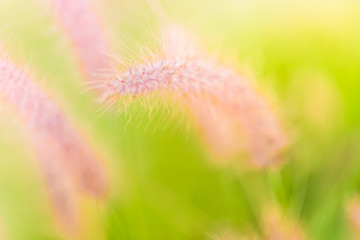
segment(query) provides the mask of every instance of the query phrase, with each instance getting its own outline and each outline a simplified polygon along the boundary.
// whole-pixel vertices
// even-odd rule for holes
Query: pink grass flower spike
[[[69,175],[76,180],[78,186],[83,190],[95,197],[100,198],[104,196],[107,190],[107,179],[102,165],[81,136],[73,126],[69,122],[61,110],[32,80],[26,73],[20,70],[10,61],[0,49],[0,99],[14,107],[16,112],[22,120],[30,141],[33,145],[38,157],[40,165],[43,169],[50,195],[55,205],[57,212],[64,221],[68,222],[75,214],[73,209],[74,201],[68,180],[66,176]]]
[[[85,73],[86,77],[89,81],[96,80],[103,72],[105,70],[109,69],[110,63],[110,57],[104,53],[108,53],[108,48],[104,32],[100,24],[98,17],[92,9],[88,0],[48,0],[53,4],[57,16],[64,29],[68,35],[79,60]]]
[[[287,143],[287,139],[282,126],[264,98],[254,89],[249,80],[243,77],[231,69],[219,63],[212,57],[208,57],[201,49],[192,36],[179,27],[175,26],[167,28],[163,31],[161,42],[162,50],[158,54],[150,53],[150,59],[143,58],[143,62],[134,64],[123,71],[119,71],[110,80],[100,84],[95,83],[96,87],[102,91],[107,105],[124,96],[145,96],[157,92],[166,92],[172,96],[176,96],[180,102],[185,103],[190,109],[210,145],[218,152],[223,155],[233,155],[245,148],[252,159],[251,164],[257,166],[265,166],[272,165],[278,162],[281,154]]]

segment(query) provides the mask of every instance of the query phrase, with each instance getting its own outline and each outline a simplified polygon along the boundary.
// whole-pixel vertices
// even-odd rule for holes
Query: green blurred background
[[[257,171],[220,166],[211,161],[201,143],[195,129],[186,130],[188,123],[173,117],[170,113],[165,116],[166,127],[157,128],[161,115],[156,113],[140,122],[140,118],[129,119],[129,115],[109,112],[99,117],[94,94],[88,93],[82,94],[81,75],[70,45],[46,1],[36,0],[0,0],[0,38],[9,40],[8,49],[18,61],[25,63],[35,72],[41,82],[81,128],[89,134],[91,140],[106,157],[112,180],[111,193],[105,203],[86,203],[88,218],[83,239],[160,240],[210,239],[211,235],[226,229],[244,234],[254,231],[261,233],[261,210],[264,205],[279,205],[284,212],[295,217],[311,239],[352,239],[344,209],[347,199],[360,190],[360,4],[357,0],[271,0],[165,0],[159,1],[170,18],[183,24],[197,34],[207,44],[209,51],[222,49],[224,59],[233,59],[239,68],[255,77],[257,85],[276,105],[291,137],[291,144],[286,161],[280,168]],[[2,117],[0,131],[0,214],[11,240],[60,239],[47,207],[48,203],[43,184],[30,149],[10,117]],[[157,16],[145,1],[99,0],[94,2],[108,29],[115,52],[127,54],[120,42],[129,39],[147,43],[160,30]]]

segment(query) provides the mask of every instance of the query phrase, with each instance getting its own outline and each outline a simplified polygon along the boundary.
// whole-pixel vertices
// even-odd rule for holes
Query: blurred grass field
[[[356,0],[318,0],[314,1],[286,0],[210,0],[160,1],[169,17],[187,26],[208,44],[209,51],[221,49],[225,58],[235,59],[237,66],[253,76],[259,89],[274,102],[284,121],[292,142],[284,164],[278,168],[259,171],[220,166],[211,162],[194,129],[186,130],[187,124],[168,113],[168,126],[155,129],[161,118],[160,114],[144,117],[142,124],[137,117],[130,119],[126,113],[116,114],[109,111],[100,117],[93,93],[82,94],[81,75],[70,46],[48,7],[40,0],[0,0],[0,39],[9,39],[8,50],[20,64],[26,63],[50,93],[81,128],[89,135],[92,142],[106,157],[112,180],[111,193],[104,205],[84,198],[84,229],[83,239],[160,240],[210,239],[212,234],[228,229],[244,234],[261,230],[260,218],[263,205],[279,205],[282,210],[296,219],[311,239],[353,239],[344,209],[347,199],[360,191],[360,2]],[[52,220],[43,186],[30,149],[9,116],[1,119],[0,137],[0,212],[9,237],[16,240],[60,239]],[[145,1],[98,0],[94,2],[108,29],[113,34],[112,43],[115,51],[127,52],[118,41],[126,36],[140,41],[160,30],[157,17]]]

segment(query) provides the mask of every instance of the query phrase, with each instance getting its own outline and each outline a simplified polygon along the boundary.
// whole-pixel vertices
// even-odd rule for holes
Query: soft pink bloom
[[[171,27],[164,30],[161,38],[162,51],[157,54],[151,54],[150,58],[145,60],[141,63],[136,63],[125,70],[113,75],[110,80],[96,85],[104,94],[104,98],[108,100],[107,104],[123,96],[129,95],[134,96],[151,94],[157,92],[166,92],[171,95],[179,98],[189,106],[209,143],[226,155],[233,154],[243,147],[247,149],[252,159],[253,164],[259,166],[270,165],[277,162],[287,142],[286,136],[276,116],[263,97],[255,90],[250,81],[233,70],[219,63],[214,59],[205,55],[192,37],[182,29],[177,27]]]
[[[108,48],[104,33],[97,15],[92,9],[88,0],[50,0],[53,5],[60,22],[67,33],[76,53],[88,80],[96,80],[103,71],[108,69],[110,65],[110,58],[107,54],[108,52]]]
[[[72,215],[72,198],[67,182],[67,175],[72,176],[83,190],[91,194],[96,197],[103,197],[107,189],[107,180],[103,167],[95,155],[81,136],[68,120],[62,111],[27,74],[19,69],[2,53],[0,48],[0,98],[15,108],[16,113],[21,117],[24,127],[37,154],[39,162],[43,169],[49,189],[50,194],[56,206],[57,212],[67,218]]]

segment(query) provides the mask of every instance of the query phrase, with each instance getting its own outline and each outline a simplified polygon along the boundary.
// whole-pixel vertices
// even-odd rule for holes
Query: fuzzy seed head
[[[252,164],[258,166],[274,165],[279,162],[280,156],[287,143],[287,139],[284,131],[276,116],[263,97],[254,89],[249,80],[227,67],[218,63],[215,59],[206,56],[200,49],[191,36],[180,27],[169,27],[164,30],[161,38],[162,48],[158,54],[152,54],[150,59],[144,59],[143,63],[138,63],[116,73],[109,80],[94,84],[103,94],[103,98],[107,104],[125,96],[131,96],[136,97],[165,91],[168,95],[180,97],[179,101],[187,104],[210,145],[214,146],[219,145],[220,155],[230,155],[239,151],[244,145],[252,159]],[[228,133],[236,129],[235,133]],[[206,111],[201,108],[208,108]],[[215,125],[209,126],[212,122]]]

